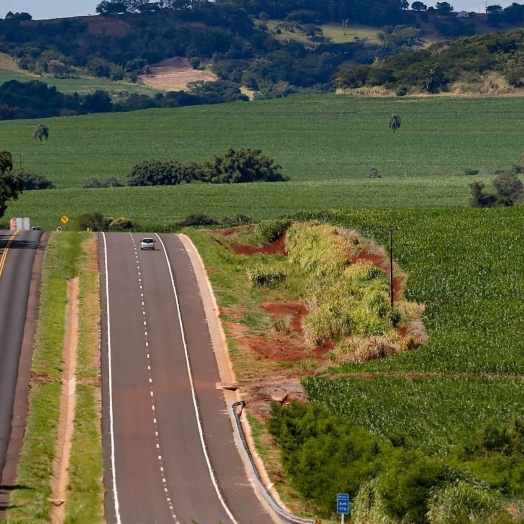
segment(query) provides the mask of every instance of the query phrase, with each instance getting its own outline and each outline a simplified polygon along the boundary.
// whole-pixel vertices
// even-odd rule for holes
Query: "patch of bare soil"
[[[143,84],[159,89],[172,90],[180,90],[186,87],[190,82],[207,81],[214,81],[219,80],[217,76],[207,71],[200,70],[196,70],[191,66],[186,58],[180,57],[175,57],[161,62],[150,67],[149,73],[139,77]]]
[[[242,245],[232,246],[232,248],[235,253],[249,256],[260,253],[261,254],[266,254],[270,255],[275,254],[286,254],[285,243],[285,234],[277,240],[269,244],[268,246],[258,247],[250,245]]]
[[[67,294],[68,300],[66,311],[66,324],[64,341],[63,356],[64,365],[62,377],[62,387],[60,401],[60,412],[58,428],[58,434],[55,457],[53,461],[53,472],[51,480],[52,495],[49,499],[52,503],[51,512],[51,524],[64,524],[66,517],[65,505],[67,496],[67,487],[69,479],[69,467],[72,443],[76,402],[76,377],[79,307],[79,280],[77,276],[68,282]]]

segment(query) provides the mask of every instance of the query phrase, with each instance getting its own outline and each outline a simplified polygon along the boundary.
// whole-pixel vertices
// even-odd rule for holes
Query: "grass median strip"
[[[102,522],[102,455],[99,425],[98,365],[95,356],[99,347],[97,333],[92,327],[98,306],[98,296],[96,268],[96,249],[92,249],[93,236],[88,234],[65,233],[51,235],[44,262],[39,314],[33,360],[29,410],[23,448],[19,464],[17,483],[18,488],[13,492],[6,522],[12,524],[19,522],[43,523],[49,521],[52,465],[55,452],[58,427],[62,373],[62,355],[65,330],[65,312],[67,301],[67,281],[76,276],[80,277],[80,304],[81,310],[77,408],[70,469],[69,500],[67,507],[67,522]],[[91,321],[91,329],[86,328]]]

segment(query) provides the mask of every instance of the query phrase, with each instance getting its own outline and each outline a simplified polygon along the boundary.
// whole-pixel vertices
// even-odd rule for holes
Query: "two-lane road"
[[[234,442],[233,432],[223,394],[214,387],[220,379],[207,326],[201,297],[191,263],[180,239],[174,235],[151,236],[156,238],[155,251],[140,251],[141,234],[101,234],[102,305],[104,414],[103,430],[105,454],[106,516],[108,522],[141,524],[154,523],[209,524],[237,522],[241,524],[266,524],[274,522],[257,497],[246,473]]]
[[[13,411],[22,346],[30,285],[35,254],[40,242],[42,231],[0,231],[0,481],[3,473],[7,457],[7,452],[13,424]]]

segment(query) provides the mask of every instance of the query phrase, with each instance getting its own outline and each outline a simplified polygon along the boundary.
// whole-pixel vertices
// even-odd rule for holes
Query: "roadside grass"
[[[32,223],[51,230],[61,224],[59,218],[65,213],[71,220],[66,229],[74,228],[73,219],[83,213],[97,211],[107,216],[130,218],[144,225],[157,226],[172,224],[194,213],[204,213],[216,219],[241,213],[248,215],[257,220],[274,218],[299,212],[335,209],[400,209],[457,208],[467,206],[470,197],[468,185],[472,181],[483,181],[489,188],[492,177],[479,176],[463,177],[445,177],[389,178],[374,180],[365,178],[342,180],[310,181],[303,182],[208,185],[199,184],[175,186],[133,187],[102,189],[76,189],[33,191],[22,194],[18,201],[10,203],[6,216],[31,216]]]
[[[424,179],[440,178],[445,186],[448,178],[468,168],[480,170],[484,176],[519,162],[523,149],[522,115],[524,111],[524,97],[479,98],[427,97],[419,98],[401,97],[369,98],[339,95],[298,95],[276,100],[188,107],[46,119],[51,138],[41,143],[33,139],[33,131],[41,120],[0,121],[0,139],[2,147],[12,152],[17,168],[21,160],[23,169],[47,176],[60,188],[79,188],[94,176],[102,180],[115,175],[123,180],[135,164],[150,159],[172,159],[201,162],[232,147],[259,148],[283,167],[283,172],[291,176],[292,182],[330,183],[334,181],[357,180],[380,183],[402,178],[418,178],[421,186]],[[391,114],[401,115],[402,127],[395,135],[387,128]],[[375,167],[384,178],[377,180],[366,179],[371,167]],[[288,184],[272,184],[279,188]]]
[[[84,276],[82,241],[89,237],[85,234],[63,234],[52,234],[46,252],[43,269],[40,305],[33,359],[31,388],[25,437],[18,470],[17,489],[12,493],[11,502],[12,508],[8,511],[6,524],[25,522],[41,524],[49,521],[51,503],[48,499],[51,494],[50,479],[52,472],[52,463],[55,453],[60,405],[63,342],[65,333],[65,311],[67,300],[67,280],[77,276]],[[80,357],[80,370],[81,376],[75,425],[83,425],[81,437],[75,436],[70,487],[83,483],[86,491],[98,491],[98,497],[79,495],[72,500],[71,519],[67,522],[99,522],[101,487],[100,483],[101,461],[100,437],[96,430],[97,421],[94,412],[93,389],[83,387],[88,377],[93,378],[95,362],[92,354],[88,357],[86,352],[93,352],[93,334],[83,342]],[[81,333],[86,334],[88,315],[91,319],[94,312],[93,283],[94,275],[82,282],[82,305],[88,308],[81,319]],[[85,453],[93,453],[92,461],[99,463],[92,468],[85,459]],[[93,506],[80,509],[76,507],[93,501]],[[97,488],[92,488],[95,482],[100,484]],[[79,451],[79,445],[86,448]],[[95,478],[89,478],[95,472]]]
[[[79,293],[79,343],[78,348],[75,422],[69,470],[68,499],[66,509],[67,518],[66,522],[70,524],[96,524],[104,522],[103,509],[104,490],[103,485],[103,457],[101,427],[100,358],[100,323],[98,253],[98,246],[96,236],[92,234],[83,234],[82,253],[79,263],[80,288]]]

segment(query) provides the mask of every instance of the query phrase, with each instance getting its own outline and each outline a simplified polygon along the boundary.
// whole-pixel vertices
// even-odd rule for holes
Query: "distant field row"
[[[12,80],[16,80],[23,82],[38,80],[51,86],[55,86],[58,91],[67,94],[73,94],[76,92],[82,95],[92,93],[97,90],[104,90],[116,94],[125,92],[130,93],[146,94],[152,96],[158,91],[140,84],[134,84],[120,81],[114,82],[108,79],[100,78],[76,78],[66,79],[36,76],[24,71],[15,71],[0,69],[0,84]]]
[[[247,214],[257,220],[305,211],[334,209],[437,208],[465,207],[469,197],[468,183],[473,179],[478,180],[483,178],[462,176],[441,178],[436,177],[373,179],[364,178],[343,180],[298,182],[219,185],[195,184],[191,185],[135,188],[45,190],[27,192],[9,206],[6,217],[26,215],[32,217],[32,222],[50,230],[59,225],[58,218],[64,214],[73,218],[85,212],[99,211],[109,216],[130,218],[144,224],[155,225],[170,224],[192,213],[205,213],[217,219],[239,213]]]
[[[470,167],[490,172],[518,162],[524,149],[524,100],[520,98],[484,98],[470,99],[448,98],[363,98],[329,95],[319,96],[296,96],[278,100],[193,107],[165,110],[157,109],[137,112],[48,119],[46,123],[50,130],[50,141],[41,143],[33,140],[32,131],[40,121],[0,121],[0,145],[13,152],[17,164],[21,162],[25,169],[48,176],[61,188],[79,187],[93,176],[104,179],[112,175],[124,178],[134,164],[147,159],[172,159],[202,161],[233,147],[260,148],[280,164],[293,181],[319,181],[362,179],[374,166],[386,177],[446,177]],[[394,134],[388,128],[388,120],[394,112],[402,117],[402,128]]]

